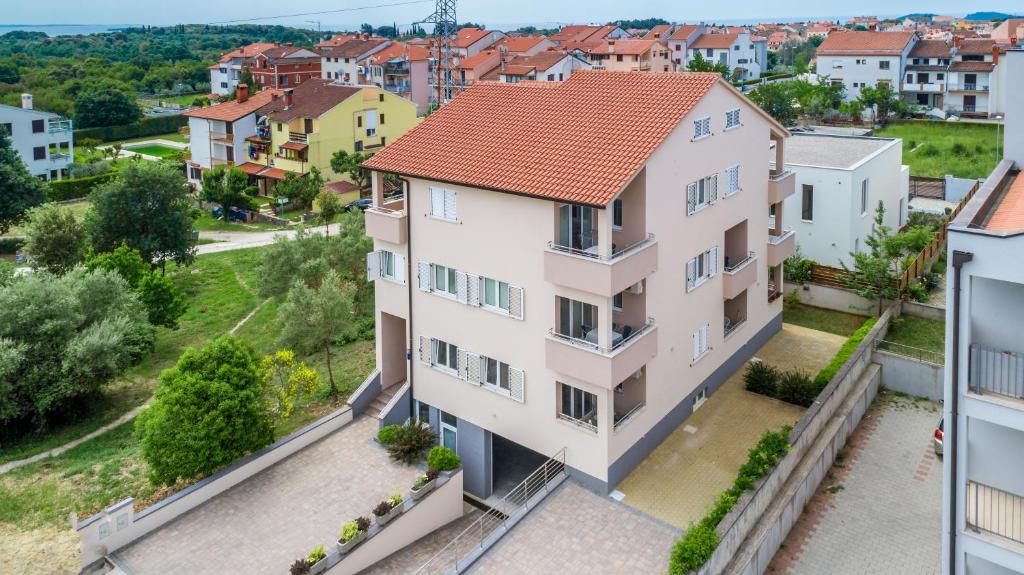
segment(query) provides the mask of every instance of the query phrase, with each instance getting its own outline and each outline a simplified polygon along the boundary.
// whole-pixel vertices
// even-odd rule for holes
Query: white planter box
[[[310,566],[309,575],[318,575],[322,573],[326,570],[327,566],[327,562],[328,558],[326,556],[316,563]]]
[[[399,515],[404,511],[404,501],[403,504],[400,504],[392,509],[387,515],[381,516],[374,515],[374,519],[377,525],[382,527]]]
[[[338,541],[337,545],[338,553],[344,555],[366,539],[367,533],[366,531],[362,531],[355,537],[347,542]]]
[[[410,490],[410,497],[413,501],[417,501],[433,490],[436,486],[437,479],[434,479],[424,484],[420,489],[416,490]]]

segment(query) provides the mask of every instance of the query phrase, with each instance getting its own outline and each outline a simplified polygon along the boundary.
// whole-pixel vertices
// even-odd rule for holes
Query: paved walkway
[[[237,231],[202,231],[199,235],[200,239],[207,239],[214,240],[218,243],[204,244],[197,247],[197,254],[214,253],[239,249],[251,248],[269,245],[273,243],[277,237],[292,238],[297,234],[297,230],[282,230],[280,231],[254,232]],[[326,226],[310,227],[304,229],[309,233],[324,233]],[[331,232],[337,233],[340,229],[340,224],[331,224],[329,228]]]
[[[421,470],[393,462],[385,451],[371,440],[378,424],[374,418],[360,417],[346,427],[213,499],[117,553],[115,558],[133,574],[187,573],[191,575],[233,573],[286,573],[294,559],[305,555],[318,544],[334,545],[343,523],[358,516],[370,516],[372,507],[393,492],[405,493]]]
[[[590,575],[657,574],[665,572],[671,547],[681,532],[615,501],[587,490],[572,480],[567,480],[483,556],[468,572],[474,575],[526,575],[560,573],[577,573]]]
[[[800,407],[746,391],[741,380],[745,366],[734,374],[692,415],[630,473],[617,487],[625,495],[623,502],[682,529],[701,518],[719,494],[732,484],[741,465],[746,462],[749,450],[765,431],[796,423],[805,411]],[[782,331],[756,352],[755,356],[780,369],[798,368],[813,375],[828,363],[844,341],[844,337],[784,323]]]
[[[848,441],[842,461],[838,461],[808,505],[769,567],[768,573],[802,575],[826,573],[838,575],[880,574],[925,575],[940,573],[942,461],[935,457],[931,443],[932,433],[941,415],[939,405],[931,402],[895,397],[887,393],[881,395]]]

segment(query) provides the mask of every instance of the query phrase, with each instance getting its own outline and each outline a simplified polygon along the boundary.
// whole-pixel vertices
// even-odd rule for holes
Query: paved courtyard
[[[397,464],[372,439],[377,427],[377,420],[360,416],[349,425],[193,510],[115,554],[116,560],[134,574],[183,573],[191,575],[233,573],[287,573],[290,564],[320,543],[331,547],[338,537],[343,523],[357,516],[370,516],[372,507],[393,492],[406,493],[420,471],[416,467]]]
[[[526,575],[560,573],[585,573],[589,575],[657,574],[665,572],[672,545],[681,532],[608,498],[597,495],[568,479],[487,552],[468,572],[474,575]]]
[[[769,567],[768,573],[802,575],[829,573],[838,575],[875,574],[928,575],[940,573],[942,461],[935,456],[931,444],[932,433],[941,415],[938,404],[886,394],[881,395],[849,440],[840,460],[810,502]]]
[[[625,495],[623,502],[680,528],[701,518],[720,492],[732,484],[750,449],[765,431],[796,423],[804,412],[803,408],[746,391],[741,378],[745,366],[734,374],[693,414],[632,471],[617,487]],[[840,336],[785,323],[782,330],[756,352],[755,356],[780,369],[801,369],[812,375],[828,363],[845,340]]]

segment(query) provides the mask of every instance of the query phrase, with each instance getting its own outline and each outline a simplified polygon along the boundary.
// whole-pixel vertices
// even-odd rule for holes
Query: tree
[[[687,70],[695,72],[715,72],[719,73],[726,79],[730,79],[730,72],[728,64],[722,63],[716,63],[706,60],[699,51],[695,51],[693,59],[687,65]]]
[[[339,391],[333,376],[331,347],[339,335],[350,328],[354,318],[354,301],[356,289],[352,282],[342,283],[337,272],[328,269],[318,286],[312,287],[298,279],[289,291],[286,301],[280,306],[278,318],[282,325],[281,344],[306,353],[322,352],[327,366],[330,385],[328,394],[333,398]]]
[[[43,269],[59,275],[67,272],[84,260],[86,251],[86,232],[71,210],[52,203],[48,203],[33,208],[27,213],[24,250],[30,257],[31,264],[34,269]]]
[[[308,211],[316,197],[324,187],[324,181],[318,168],[314,167],[306,175],[297,175],[291,172],[287,173],[284,179],[280,181],[274,186],[273,195],[279,198],[287,198],[290,202],[294,202]]]
[[[342,212],[342,208],[341,203],[337,195],[330,190],[324,189],[318,195],[316,199],[319,209],[319,217],[321,222],[324,226],[328,226],[338,214]],[[325,230],[325,234],[329,237],[329,226]]]
[[[142,258],[138,251],[123,244],[113,251],[89,255],[85,263],[87,270],[103,269],[118,273],[138,295],[146,310],[149,323],[173,329],[177,327],[177,321],[184,313],[187,307],[187,302],[181,293],[174,285],[169,277],[156,273]]]
[[[226,335],[216,339],[201,349],[188,348],[182,355],[174,367],[163,372],[151,406],[136,417],[135,432],[140,442],[142,455],[150,467],[149,480],[156,485],[171,485],[180,480],[205,476],[246,454],[272,443],[274,435],[272,416],[266,402],[267,384],[261,372],[256,352],[245,343]]]
[[[0,234],[6,233],[12,226],[20,221],[28,209],[41,203],[46,200],[45,189],[39,179],[31,175],[13,147],[7,135],[5,130],[0,129]]]
[[[312,395],[319,386],[320,382],[319,374],[304,363],[296,359],[295,353],[290,350],[278,350],[274,354],[264,356],[260,362],[260,369],[265,382],[267,384],[274,409],[282,421],[288,418],[294,409],[294,403],[299,397]]]
[[[87,128],[130,124],[136,122],[142,115],[134,97],[126,88],[117,86],[111,83],[94,85],[88,89],[83,89],[75,100],[75,123],[78,128]]]
[[[884,224],[885,207],[880,200],[876,208],[874,220],[870,234],[865,239],[868,250],[849,254],[853,260],[853,269],[848,268],[844,260],[840,262],[845,272],[842,279],[845,284],[866,299],[877,300],[877,314],[881,316],[884,300],[888,299],[893,300],[899,297],[897,282],[901,253],[900,246],[894,241],[889,227]]]
[[[142,258],[138,250],[130,248],[125,244],[123,244],[112,251],[100,253],[89,253],[84,264],[88,270],[103,269],[115,272],[123,278],[132,289],[136,289],[144,276],[151,272],[151,267]]]
[[[119,172],[117,178],[96,188],[89,196],[94,208],[86,215],[86,227],[92,239],[93,246],[99,251],[110,251],[123,244],[138,250],[143,259],[153,265],[158,263],[162,266],[169,259],[183,265],[191,264],[195,255],[195,246],[192,238],[193,218],[183,176],[172,168],[157,162],[130,163]]]
[[[787,84],[782,82],[763,83],[747,94],[752,100],[780,123],[786,126],[792,125],[796,122],[797,116],[793,98],[790,94]]]
[[[251,209],[253,205],[252,195],[257,192],[258,188],[249,184],[249,175],[238,168],[225,169],[224,165],[218,165],[202,174],[202,189],[201,196],[203,200],[218,204],[222,207],[224,220],[229,221],[229,212],[231,208],[246,209]]]
[[[361,164],[368,160],[372,155],[371,153],[359,153],[361,152],[350,153],[344,150],[338,150],[333,154],[330,162],[332,170],[337,174],[347,174],[350,180],[362,189],[367,189],[370,185],[370,171],[362,168]]]

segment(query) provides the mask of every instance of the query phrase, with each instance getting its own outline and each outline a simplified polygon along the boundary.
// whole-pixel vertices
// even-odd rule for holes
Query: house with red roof
[[[379,68],[379,73],[373,72],[374,77],[381,77],[382,81],[378,85],[389,92],[410,100],[416,104],[418,114],[422,115],[426,110],[429,103],[430,93],[429,63],[430,53],[426,47],[405,42],[392,42],[389,46],[372,54],[362,61],[363,68]]]
[[[382,82],[382,76],[375,76],[372,69],[363,66],[365,59],[391,45],[393,41],[382,37],[372,37],[368,34],[361,34],[343,41],[336,42],[318,48],[321,58],[321,68],[322,78],[332,80],[341,84],[356,85],[378,84]]]
[[[687,62],[687,53],[688,47],[702,35],[705,31],[704,25],[683,24],[678,26],[668,38],[666,44],[670,50],[674,69],[679,70],[684,70]]]
[[[674,67],[668,47],[661,40],[642,38],[630,38],[622,40],[607,39],[585,51],[587,59],[594,67],[610,71],[645,71],[666,72],[673,71]]]
[[[210,66],[210,88],[212,93],[221,96],[226,96],[234,93],[246,66],[250,65],[257,54],[265,50],[276,47],[274,43],[254,43],[223,54],[218,62]]]
[[[484,81],[497,81],[509,83],[516,83],[522,81],[566,81],[575,71],[591,69],[592,65],[587,61],[576,54],[554,50],[548,50],[532,56],[514,56],[510,58],[503,58],[499,65],[483,75],[480,79]]]
[[[946,106],[944,102],[948,80],[948,71],[952,57],[952,46],[943,40],[923,39],[917,42],[909,54],[909,59],[904,68],[904,77],[901,83],[901,91],[906,101],[916,104],[944,110]]]
[[[321,57],[319,53],[309,49],[295,46],[290,43],[283,45],[277,44],[273,47],[265,49],[255,56],[245,68],[253,76],[255,87],[258,89],[295,87],[310,79],[321,78]]]
[[[556,46],[550,39],[545,36],[539,35],[533,35],[519,36],[509,35],[496,42],[494,47],[500,50],[504,50],[507,55],[512,56],[532,56]]]
[[[490,47],[501,39],[505,37],[505,33],[498,31],[484,30],[476,28],[469,27],[458,30],[454,39],[454,48],[459,57],[463,58],[473,56]]]
[[[595,45],[607,39],[618,40],[632,37],[630,33],[615,25],[567,25],[548,38],[562,49],[575,49]]]
[[[732,77],[742,80],[759,78],[763,69],[767,69],[767,39],[756,39],[748,33],[708,33],[700,36],[687,47],[687,65],[698,56],[707,61],[728,66]]]
[[[911,52],[918,41],[917,33],[911,31],[889,32],[841,30],[830,33],[817,50],[817,75],[828,78],[833,83],[842,83],[846,89],[845,97],[848,101],[858,98],[862,87],[873,87],[880,83],[887,83],[897,91],[904,76],[904,69]]]
[[[1002,62],[1007,46],[999,44],[993,39],[965,39],[957,42],[953,49],[953,55],[948,74],[947,94],[945,104],[948,112],[968,117],[987,118],[1003,112],[1007,97],[1001,89],[1007,84],[1006,77],[1010,72]],[[1023,70],[1015,70],[1013,74],[1024,74]]]

